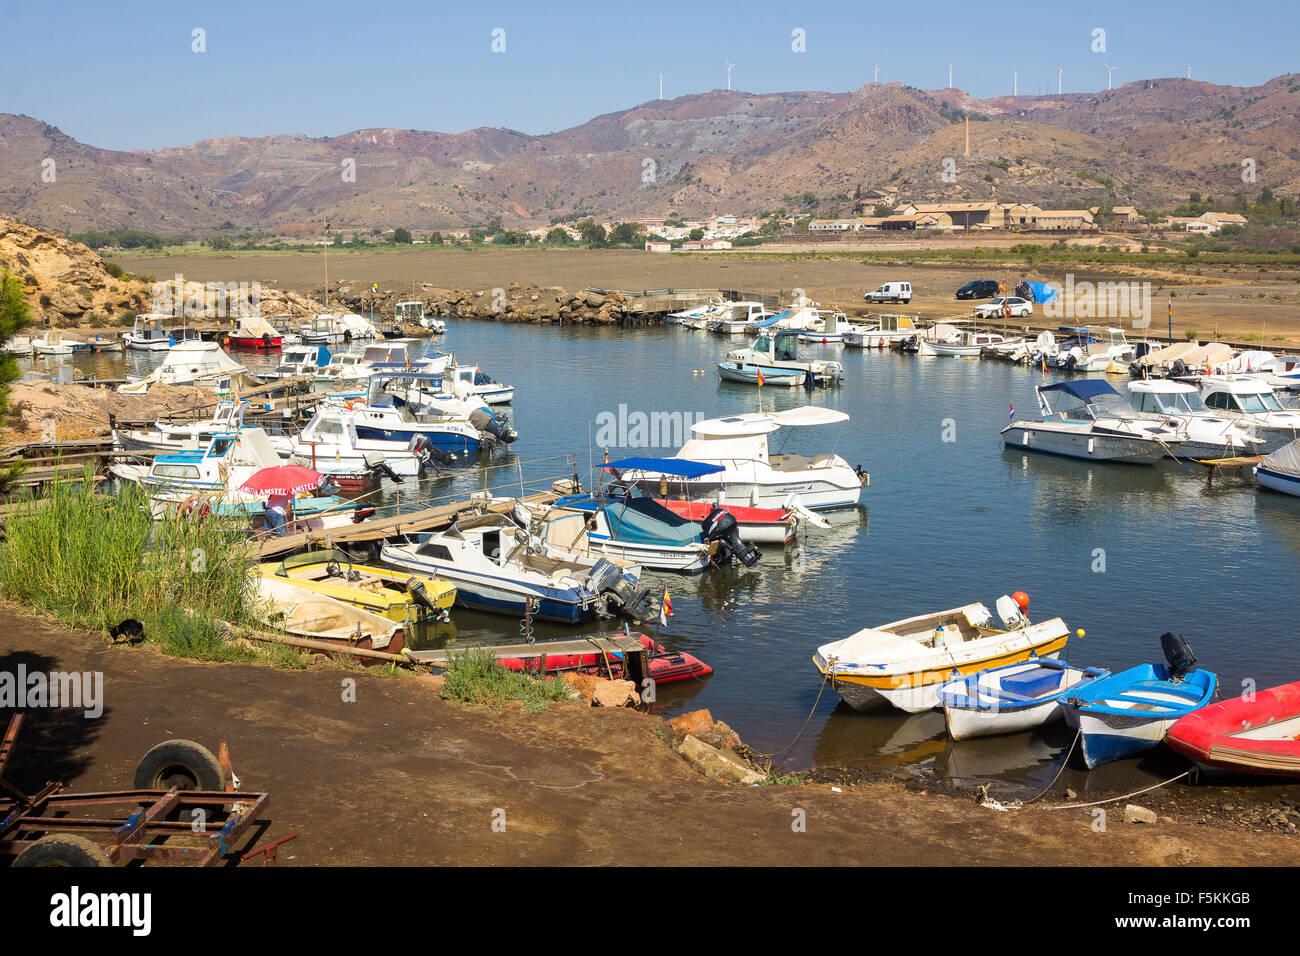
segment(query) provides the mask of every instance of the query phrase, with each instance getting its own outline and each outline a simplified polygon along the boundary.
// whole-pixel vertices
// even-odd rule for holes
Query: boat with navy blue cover
[[[1168,663],[1143,664],[1088,683],[1070,692],[1062,700],[1067,723],[1078,731],[1085,763],[1089,768],[1144,752],[1158,745],[1178,719],[1209,704],[1217,691],[1217,676],[1212,672],[1195,668],[1196,657],[1183,638],[1167,633],[1160,639]]]
[[[1006,446],[1088,460],[1151,465],[1167,455],[1176,456],[1178,446],[1186,437],[1186,431],[1174,420],[1153,420],[1136,418],[1133,410],[1117,391],[1106,382],[1096,379],[1078,379],[1037,386],[1036,394],[1043,417],[1037,420],[1014,420],[1001,430]],[[1052,397],[1063,397],[1076,403],[1057,410],[1052,409]]]

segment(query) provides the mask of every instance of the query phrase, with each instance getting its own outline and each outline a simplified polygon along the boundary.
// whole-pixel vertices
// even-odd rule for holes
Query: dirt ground
[[[143,395],[119,394],[115,389],[73,384],[62,385],[51,381],[23,381],[10,386],[9,406],[0,437],[5,444],[51,440],[51,436],[60,441],[107,436],[110,430],[108,417],[110,413],[123,420],[155,419],[186,412],[217,400],[214,391],[200,386],[154,385]]]
[[[60,778],[74,791],[129,787],[136,762],[152,745],[171,737],[193,738],[214,749],[227,739],[243,790],[269,789],[268,827],[254,830],[245,847],[297,831],[299,838],[282,848],[283,865],[507,865],[614,864],[659,866],[725,864],[813,865],[1259,865],[1295,863],[1295,838],[1174,822],[1127,826],[1114,811],[1104,832],[1094,832],[1092,814],[1082,810],[997,812],[965,800],[883,784],[741,787],[709,782],[653,733],[663,722],[647,714],[563,704],[541,714],[487,712],[442,701],[424,678],[363,673],[325,663],[306,671],[170,660],[150,648],[107,647],[97,636],[69,632],[7,609],[0,609],[0,671],[100,670],[104,675],[104,714],[95,721],[66,710],[30,712],[8,778],[27,790]],[[344,701],[344,686],[355,678],[355,702]]]
[[[772,257],[771,252],[854,251],[851,245],[770,247],[715,254],[662,254],[617,250],[535,249],[339,251],[328,256],[332,286],[341,279],[398,291],[427,283],[443,288],[478,289],[519,284],[555,285],[573,291],[588,287],[630,290],[721,288],[788,295],[794,288],[855,314],[864,313],[863,293],[889,280],[911,280],[916,294],[910,305],[875,307],[875,311],[906,311],[930,319],[968,315],[971,304],[954,300],[955,288],[974,278],[1063,282],[1068,271],[1076,280],[1151,281],[1152,313],[1151,335],[1164,338],[1168,305],[1173,304],[1175,339],[1194,329],[1198,338],[1300,347],[1300,272],[1293,270],[1260,271],[1256,266],[1228,271],[1190,261],[1185,271],[1144,267],[1101,271],[1086,264],[1073,270],[1057,262],[1011,273],[968,266],[906,264],[909,248],[930,248],[932,244],[899,243],[899,266],[848,259],[789,259]],[[131,273],[168,275],[179,272],[196,281],[261,281],[304,294],[324,286],[323,258],[313,253],[117,257],[116,261]]]

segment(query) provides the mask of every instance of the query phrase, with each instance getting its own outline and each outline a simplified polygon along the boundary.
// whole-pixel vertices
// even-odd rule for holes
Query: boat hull
[[[1100,435],[1087,431],[1063,431],[1013,423],[1002,430],[1006,446],[1048,454],[1085,460],[1147,465],[1151,465],[1165,457],[1167,447],[1150,440],[1114,435]]]
[[[1212,704],[1180,719],[1169,729],[1165,739],[1170,748],[1204,767],[1254,775],[1297,778],[1300,773],[1300,681],[1257,692],[1252,698],[1238,697]]]
[[[1300,497],[1300,478],[1271,470],[1261,466],[1256,467],[1256,477],[1260,486],[1292,496]]]

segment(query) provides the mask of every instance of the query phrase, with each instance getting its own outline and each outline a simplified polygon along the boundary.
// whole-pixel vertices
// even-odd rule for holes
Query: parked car
[[[957,300],[972,299],[989,299],[1000,294],[1000,286],[998,281],[989,279],[980,279],[969,282],[962,286],[956,291],[955,296]]]
[[[1027,300],[1019,297],[1000,296],[989,301],[975,306],[974,315],[980,318],[992,318],[1001,317],[1008,314],[1012,317],[1027,317],[1033,313],[1033,304]]]
[[[866,301],[876,303],[889,301],[906,303],[910,302],[912,295],[912,289],[909,282],[893,281],[895,282],[887,282],[877,289],[864,295]]]

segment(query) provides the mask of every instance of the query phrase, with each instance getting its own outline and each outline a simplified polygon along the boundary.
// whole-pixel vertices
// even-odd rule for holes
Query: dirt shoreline
[[[1182,269],[1047,262],[1012,270],[973,263],[960,265],[913,264],[898,266],[850,258],[794,259],[747,249],[731,253],[659,254],[622,250],[550,249],[337,251],[330,254],[330,275],[365,284],[378,283],[383,291],[419,296],[421,283],[438,288],[482,291],[512,286],[561,287],[573,293],[590,288],[631,290],[718,288],[787,295],[796,288],[858,316],[868,311],[861,295],[888,280],[908,278],[916,295],[911,304],[871,307],[870,312],[904,311],[927,320],[969,315],[972,303],[954,300],[955,288],[974,278],[1063,282],[1067,272],[1077,281],[1151,281],[1151,326],[1137,330],[1130,319],[1112,320],[1137,336],[1165,337],[1167,306],[1172,305],[1174,338],[1181,341],[1190,329],[1201,339],[1220,339],[1293,349],[1300,344],[1300,270],[1223,269],[1190,260]],[[311,252],[231,255],[119,256],[113,260],[134,274],[183,273],[187,279],[201,281],[257,281],[308,295],[323,285],[323,258]],[[1094,317],[1083,320],[1097,326],[1108,322]],[[816,249],[785,250],[816,255]],[[907,250],[899,250],[899,260],[906,262]]]
[[[152,648],[111,647],[85,632],[72,632],[8,608],[0,608],[0,670],[100,670],[104,675],[104,715],[89,721],[78,712],[41,710],[30,714],[9,774],[14,783],[29,790],[54,777],[74,791],[127,787],[136,762],[147,749],[167,737],[190,737],[213,747],[226,738],[244,789],[270,790],[269,828],[253,832],[249,845],[297,831],[299,838],[281,849],[284,865],[738,865],[1272,865],[1293,864],[1296,845],[1289,836],[1192,825],[1191,818],[1149,825],[1123,824],[1122,811],[1110,813],[1105,832],[1094,832],[1091,812],[1080,810],[995,812],[970,800],[879,782],[787,786],[739,787],[708,781],[654,734],[672,735],[660,717],[564,703],[545,713],[489,712],[442,701],[426,678],[365,673],[325,664],[300,672],[243,664],[211,664],[165,658]],[[343,699],[346,680],[355,680],[355,703]],[[802,810],[804,832],[793,826]],[[505,831],[494,827],[504,810]]]

